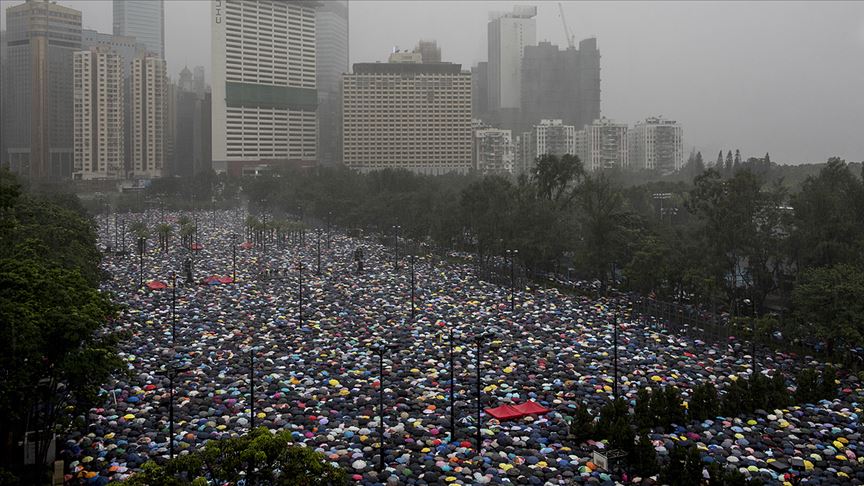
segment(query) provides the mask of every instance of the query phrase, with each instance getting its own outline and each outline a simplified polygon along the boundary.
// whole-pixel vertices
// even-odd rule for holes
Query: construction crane
[[[562,3],[558,1],[558,6],[564,30],[568,45],[570,49],[575,49],[575,35],[571,33],[567,25]]]

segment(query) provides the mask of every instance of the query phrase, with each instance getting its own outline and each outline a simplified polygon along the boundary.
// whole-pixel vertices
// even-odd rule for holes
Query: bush
[[[571,436],[576,443],[579,444],[595,436],[594,418],[584,404],[579,404],[577,407],[570,423],[570,432]]]

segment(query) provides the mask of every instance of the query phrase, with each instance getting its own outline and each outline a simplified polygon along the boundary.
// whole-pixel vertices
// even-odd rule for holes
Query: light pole
[[[413,323],[415,316],[415,275],[414,271],[415,257],[413,254],[409,257],[410,271],[411,297],[411,319]]]
[[[455,382],[454,359],[454,327],[451,323],[449,331],[449,360],[450,382],[449,396],[450,406],[450,444],[454,441],[456,436],[455,421],[455,402],[454,398]]]
[[[511,292],[510,307],[511,315],[515,310],[515,259],[518,254],[518,250],[514,249],[513,250],[507,249],[506,253],[510,261],[510,274]]]
[[[299,323],[302,328],[303,322],[303,264],[298,260],[298,303]]]
[[[476,380],[476,408],[477,418],[476,435],[477,453],[480,454],[482,445],[481,428],[481,412],[482,408],[481,403],[481,390],[482,386],[481,369],[481,361],[482,343],[488,336],[484,333],[480,332],[475,335],[476,351],[476,369],[477,373]]]
[[[237,238],[237,234],[232,232],[232,283],[236,283],[236,260]]]
[[[161,372],[169,378],[169,456],[172,461],[174,458],[174,379],[181,373],[187,370],[189,367],[188,363],[178,363],[172,360],[167,368],[163,365]]]
[[[255,368],[254,357],[254,347],[250,346],[249,351],[249,365],[250,369],[249,374],[250,391],[249,389],[250,397],[250,434],[255,428],[255,409],[254,372]]]
[[[672,195],[671,193],[653,193],[652,198],[660,201],[660,205],[659,214],[662,223],[662,217],[664,213],[663,201],[666,200],[671,199]]]
[[[317,237],[316,241],[317,247],[317,266],[316,275],[321,276],[321,240],[322,230],[318,227],[316,231]]]
[[[327,226],[327,248],[330,249],[331,247],[331,227],[332,211],[328,211]]]
[[[395,271],[398,272],[399,268],[398,261],[399,263],[398,254],[399,230],[401,229],[401,225],[393,225],[394,233],[395,246],[394,261]]]
[[[618,392],[618,336],[618,325],[617,314],[613,313],[612,317],[614,349],[613,354],[613,373],[614,377],[613,390],[613,396],[615,401],[617,401],[619,397]]]
[[[172,346],[176,345],[175,344],[176,332],[176,286],[177,282],[176,275],[173,271],[171,274],[172,282],[172,304],[171,308],[172,330]]]
[[[374,345],[375,352],[378,354],[379,362],[379,460],[378,471],[380,475],[384,469],[384,375],[383,360],[385,352],[389,349],[391,350],[396,348],[395,344],[385,344],[382,340]]]
[[[751,362],[753,377],[755,377],[757,372],[756,349],[756,316],[752,314],[751,319]],[[750,299],[744,299],[743,303],[749,307],[751,303]]]
[[[143,287],[143,255],[145,247],[145,239],[143,236],[139,236],[137,243],[139,256],[139,279],[138,286],[139,288]]]

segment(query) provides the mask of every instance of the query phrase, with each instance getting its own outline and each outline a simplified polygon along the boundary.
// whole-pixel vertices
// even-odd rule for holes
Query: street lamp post
[[[331,247],[331,227],[332,211],[328,211],[327,226],[327,248],[330,249]]]
[[[450,442],[452,443],[455,439],[456,435],[455,422],[455,402],[454,397],[455,383],[454,360],[454,333],[453,324],[451,323],[449,331],[449,360],[450,382],[449,398],[450,404]]]
[[[618,325],[617,314],[613,313],[612,323],[613,325],[613,345],[614,349],[613,354],[613,376],[614,374],[613,393],[614,399],[617,401],[619,397],[618,392],[618,344],[618,333],[619,335]]]
[[[303,263],[298,261],[298,303],[299,323],[302,328],[303,322]]]
[[[399,232],[402,226],[398,225],[393,226],[394,231],[395,239],[395,245],[394,262],[395,269],[398,273],[399,268],[398,261],[399,263],[398,254]]]
[[[165,375],[169,378],[169,456],[172,461],[174,458],[174,380],[181,372],[186,371],[189,367],[188,363],[179,363],[172,361],[167,369],[164,365],[161,369],[162,374]]]
[[[236,260],[237,238],[237,234],[232,232],[232,283],[236,283]]]
[[[255,427],[255,393],[254,386],[255,388],[254,377],[255,364],[254,361],[254,347],[250,346],[249,353],[249,365],[250,369],[249,373],[250,393],[250,432],[254,431]]]
[[[143,287],[143,256],[145,244],[145,239],[143,236],[139,236],[137,243],[139,256],[139,279],[138,286],[139,288]]]
[[[379,474],[383,473],[384,467],[384,375],[383,360],[385,352],[389,349],[395,349],[395,345],[392,344],[388,345],[381,341],[374,346],[379,358],[379,459],[378,470]]]
[[[409,259],[410,267],[410,273],[411,295],[411,319],[413,323],[415,316],[415,276],[414,272],[415,256],[412,254]]]
[[[321,276],[321,239],[322,231],[319,227],[316,231],[317,235],[317,241],[316,239],[317,249],[317,266],[316,275]]]
[[[757,372],[756,349],[756,318],[755,313],[751,317],[751,362],[753,377],[755,377]],[[749,307],[751,303],[750,299],[745,299],[743,303]]]
[[[174,346],[176,341],[176,286],[177,284],[176,273],[172,272],[171,274],[172,280],[172,304],[171,308],[172,330],[172,346]]]
[[[511,292],[510,307],[511,315],[515,310],[515,259],[518,254],[518,250],[515,249],[511,250],[509,249],[505,251],[510,261]]]
[[[477,418],[476,435],[477,453],[479,454],[482,446],[481,427],[481,412],[482,408],[481,403],[481,390],[482,386],[481,371],[481,360],[482,342],[486,339],[487,335],[484,333],[479,333],[475,335],[476,351],[476,369],[477,373],[476,380],[476,408]]]

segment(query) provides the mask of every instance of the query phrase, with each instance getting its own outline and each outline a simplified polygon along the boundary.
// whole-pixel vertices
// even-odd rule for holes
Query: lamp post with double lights
[[[139,288],[143,287],[143,256],[145,248],[146,241],[143,236],[139,236],[137,242],[138,251],[139,255],[139,279],[138,286]]]
[[[481,427],[481,410],[482,412],[481,397],[482,382],[481,373],[481,362],[482,344],[490,336],[484,332],[477,332],[474,337],[476,348],[476,369],[477,373],[476,380],[476,411],[477,415],[476,432],[476,437],[477,453],[479,454],[482,446]]]
[[[449,345],[449,365],[450,379],[449,392],[450,414],[450,443],[454,442],[456,437],[455,418],[455,378],[454,355],[454,324],[451,323],[449,327],[449,337],[448,341]]]
[[[379,359],[379,458],[378,471],[380,475],[384,469],[384,418],[384,369],[383,362],[385,353],[389,350],[394,350],[398,347],[392,343],[388,344],[381,340],[372,346]]]
[[[172,286],[172,302],[171,309],[172,331],[172,346],[174,346],[176,342],[176,296],[177,280],[175,272],[171,272]]]
[[[415,263],[415,257],[412,253],[409,258],[410,269],[411,301],[411,321],[413,322],[415,318],[415,275],[414,271]]]
[[[398,245],[399,241],[399,231],[402,227],[399,225],[393,225],[392,227],[394,231],[394,244],[395,242],[394,263],[395,271],[398,272],[399,268]]]
[[[238,236],[236,233],[232,233],[231,238],[232,236],[232,283],[236,283],[236,262],[237,240]]]
[[[518,250],[514,249],[507,249],[506,253],[510,263],[510,276],[511,290],[510,307],[511,315],[515,310],[515,259],[518,254]]]
[[[619,372],[618,367],[618,357],[619,335],[619,327],[617,313],[612,313],[613,337],[613,373],[614,377],[613,390],[613,396],[615,401],[617,401],[619,397],[618,390]]]
[[[321,271],[321,243],[322,229],[317,227],[316,232],[317,236],[316,240],[317,250],[317,266],[316,275],[320,276],[322,272]]]
[[[171,361],[167,367],[163,365],[160,369],[160,374],[167,376],[169,380],[169,457],[172,461],[174,458],[174,379],[181,373],[188,370],[190,367],[189,363],[183,362]]]
[[[756,350],[756,318],[755,313],[751,317],[751,356],[752,376],[756,376],[757,371]],[[751,299],[744,299],[743,303],[749,307],[751,304]]]

